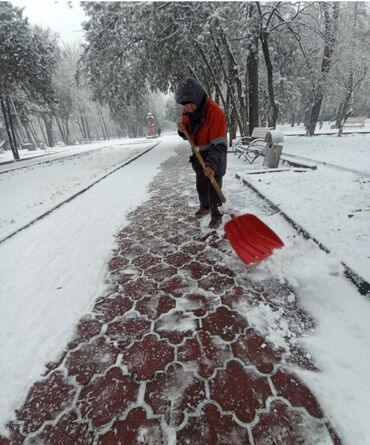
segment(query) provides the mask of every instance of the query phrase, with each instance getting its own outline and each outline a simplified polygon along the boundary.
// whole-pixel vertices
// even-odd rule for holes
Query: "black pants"
[[[223,205],[216,191],[207,177],[203,172],[197,171],[196,174],[196,187],[198,194],[201,208],[211,208],[211,217],[217,217],[223,215],[218,211],[218,206]],[[221,189],[222,183],[222,176],[214,174],[216,175],[214,177]]]

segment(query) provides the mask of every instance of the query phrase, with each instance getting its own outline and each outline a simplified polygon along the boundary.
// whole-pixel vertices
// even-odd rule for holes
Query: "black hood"
[[[180,104],[189,103],[195,103],[199,107],[202,102],[207,95],[206,91],[204,89],[200,83],[194,79],[190,78],[181,82],[176,92],[176,103]]]

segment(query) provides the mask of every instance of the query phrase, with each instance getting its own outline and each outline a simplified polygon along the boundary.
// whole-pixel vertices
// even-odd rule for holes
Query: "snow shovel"
[[[264,223],[256,216],[252,214],[247,214],[236,216],[230,211],[220,207],[221,211],[230,215],[232,219],[225,224],[224,230],[229,241],[234,250],[244,263],[251,264],[261,261],[271,255],[274,249],[281,248],[284,244],[277,234]],[[191,146],[193,154],[195,155],[204,171],[206,171],[206,165],[198,149],[193,142],[187,130],[184,128],[184,133]],[[213,176],[206,175],[219,196],[223,204],[227,201],[217,182]]]

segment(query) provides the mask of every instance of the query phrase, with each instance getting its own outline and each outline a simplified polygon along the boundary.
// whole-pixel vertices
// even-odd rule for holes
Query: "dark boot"
[[[200,208],[196,211],[195,216],[197,218],[201,218],[209,214],[210,212],[210,208]]]
[[[209,224],[209,228],[211,229],[215,229],[219,228],[222,224],[222,216],[212,216],[211,220]]]

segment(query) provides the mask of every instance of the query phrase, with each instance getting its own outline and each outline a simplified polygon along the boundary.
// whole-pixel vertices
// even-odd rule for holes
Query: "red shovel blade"
[[[253,214],[245,214],[236,217],[227,222],[224,227],[226,235],[237,254],[246,264],[252,264],[260,261],[271,255],[273,249],[281,248],[285,245],[280,238],[269,227]]]

